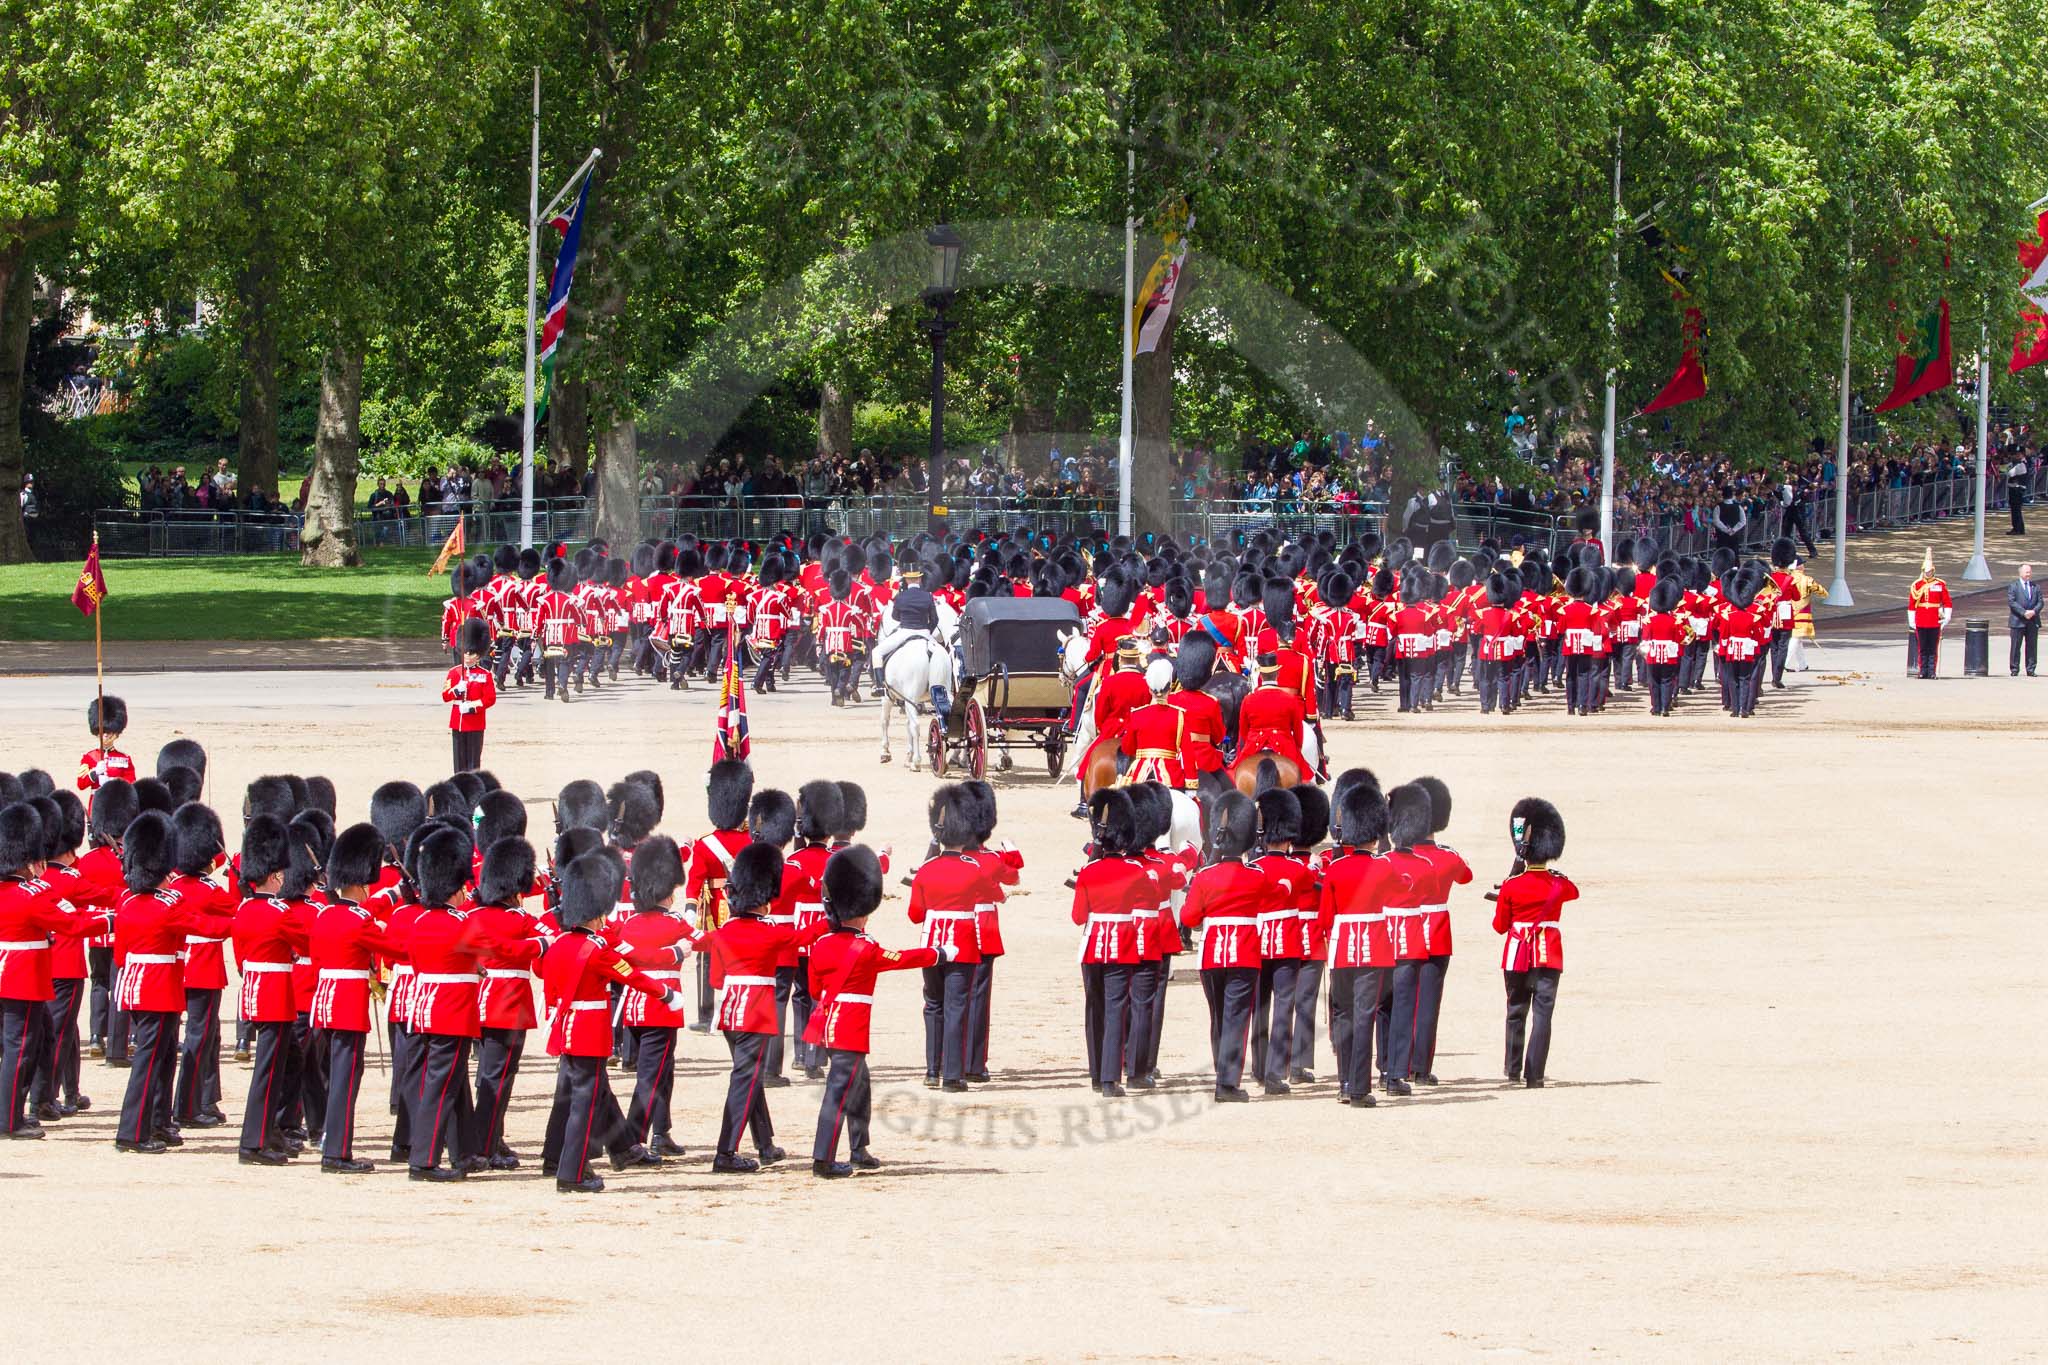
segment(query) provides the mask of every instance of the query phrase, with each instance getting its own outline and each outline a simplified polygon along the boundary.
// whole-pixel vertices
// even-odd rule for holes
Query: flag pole
[[[1848,270],[1853,268],[1853,194],[1852,190],[1848,197],[1849,237],[1848,257],[1845,261],[1845,283],[1843,311],[1842,372],[1838,397],[1839,415],[1836,468],[1836,519],[1834,543],[1835,575],[1828,592],[1828,605],[1838,608],[1855,605],[1846,574],[1846,543],[1848,511],[1851,387],[1852,297],[1846,278]]]
[[[1603,557],[1611,559],[1613,545],[1614,489],[1616,450],[1617,376],[1612,349],[1618,349],[1618,298],[1622,221],[1621,177],[1622,173],[1621,131],[1617,126],[1613,177],[1614,216],[1614,236],[1609,283],[1610,361],[1606,379],[1599,531]]]
[[[524,390],[524,418],[522,426],[522,454],[520,541],[522,548],[534,545],[534,432],[537,263],[539,217],[540,129],[540,68],[536,66],[533,72],[528,248],[528,287],[526,299]]]
[[[1131,144],[1127,149],[1127,205],[1123,295],[1119,459],[1119,534],[1127,536],[1132,533],[1132,471],[1134,447],[1133,412],[1133,328],[1135,248],[1135,215],[1134,202],[1135,148]]]
[[[1975,484],[1974,548],[1972,557],[1962,576],[1966,582],[1989,582],[1991,575],[1985,555],[1985,539],[1988,460],[1988,412],[1991,383],[1991,368],[1987,317],[1980,334],[1979,375],[1979,411],[1978,415]]]
[[[105,593],[96,605],[93,614],[95,633],[95,657],[96,687],[100,708],[100,714],[104,716],[104,677],[101,615],[104,609]],[[98,562],[99,535],[96,529],[93,534],[94,563]]]

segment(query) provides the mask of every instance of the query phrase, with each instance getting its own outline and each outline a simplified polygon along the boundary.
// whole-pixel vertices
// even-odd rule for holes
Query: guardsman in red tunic
[[[115,1137],[118,1149],[155,1154],[182,1143],[172,1124],[171,1101],[179,1016],[187,1007],[181,951],[188,936],[223,937],[232,930],[233,910],[217,908],[215,896],[187,897],[168,885],[179,848],[202,842],[205,808],[189,804],[181,821],[152,811],[137,817],[124,834],[123,867],[127,890],[115,917],[116,948],[124,963],[120,985],[121,1006],[131,1015],[135,1060]]]
[[[867,921],[881,899],[884,874],[874,853],[863,846],[850,846],[830,855],[821,883],[831,929],[808,946],[816,1004],[804,1033],[805,1044],[819,1049],[830,1059],[813,1146],[813,1175],[841,1179],[857,1169],[877,1169],[883,1164],[868,1150],[872,1101],[867,1061],[874,986],[881,972],[933,967],[948,959],[952,947],[887,950],[865,933]],[[841,1127],[847,1132],[850,1162],[836,1160]]]
[[[79,861],[80,873],[108,891],[105,900],[95,903],[95,908],[112,911],[126,891],[120,868],[120,837],[141,807],[134,784],[112,778],[92,793],[88,830],[91,847]],[[88,969],[91,983],[87,1026],[90,1054],[121,1065],[127,1062],[127,1024],[116,1003],[116,969],[111,932],[95,935],[88,941]]]
[[[1171,959],[1184,950],[1177,917],[1179,893],[1184,892],[1200,853],[1198,844],[1181,849],[1167,848],[1173,820],[1173,799],[1168,787],[1155,781],[1127,786],[1137,821],[1135,857],[1153,872],[1160,894],[1151,910],[1137,912],[1138,966],[1133,976],[1131,994],[1132,1012],[1126,1047],[1127,1089],[1154,1089],[1156,1085],[1166,989],[1171,976]]]
[[[321,1168],[326,1173],[355,1174],[374,1170],[374,1163],[353,1157],[354,1116],[364,1063],[364,1044],[371,1027],[372,987],[378,956],[390,950],[381,925],[364,905],[383,876],[384,838],[373,824],[359,824],[340,831],[327,858],[325,872],[326,903],[313,922],[308,945],[316,976],[309,1023],[322,1035],[328,1066]]]
[[[1597,662],[1605,647],[1606,627],[1598,612],[1598,576],[1595,570],[1582,566],[1570,570],[1565,585],[1569,599],[1560,610],[1561,641],[1564,658],[1567,714],[1589,715],[1597,708]]]
[[[0,808],[0,1102],[7,1106],[0,1118],[0,1136],[38,1140],[43,1128],[28,1111],[32,1073],[40,1056],[54,1055],[54,1047],[48,1039],[50,1002],[55,998],[52,936],[85,936],[104,928],[110,919],[105,913],[87,914],[66,900],[62,880],[44,880],[46,853],[62,837],[45,834],[43,812],[27,801]]]
[[[861,661],[865,654],[865,627],[863,614],[851,600],[851,579],[844,570],[835,570],[828,581],[829,598],[820,609],[816,631],[821,665],[834,707],[841,707],[858,698],[858,681]]]
[[[1315,905],[1314,879],[1306,862],[1294,854],[1301,823],[1300,806],[1293,790],[1276,788],[1258,795],[1256,804],[1260,819],[1260,843],[1255,866],[1291,886],[1288,895],[1258,915],[1261,965],[1251,1041],[1251,1059],[1263,1091],[1271,1096],[1289,1093],[1288,1077],[1293,1061],[1293,1035],[1300,970],[1307,956],[1307,938],[1301,912]]]
[[[1560,915],[1564,904],[1578,898],[1577,886],[1549,866],[1563,852],[1565,832],[1561,816],[1548,801],[1525,797],[1511,811],[1511,834],[1517,854],[1512,875],[1495,889],[1494,931],[1505,936],[1502,963],[1507,995],[1505,1070],[1507,1081],[1538,1089],[1544,1085],[1554,1009],[1562,966]]]
[[[1484,586],[1485,604],[1474,612],[1475,635],[1474,670],[1482,714],[1511,713],[1517,700],[1509,684],[1508,646],[1516,626],[1510,598],[1510,586],[1505,575],[1497,570],[1489,575]]]
[[[785,1041],[800,955],[793,937],[779,952],[774,967],[774,1003],[776,1028],[767,1045],[763,1088],[781,1088],[792,1084],[784,1071]],[[771,788],[755,793],[750,803],[747,824],[751,843],[772,847],[784,856],[796,833],[796,804],[786,792]],[[821,896],[816,884],[808,881],[802,872],[792,870],[785,856],[779,892],[761,916],[772,927],[796,931],[799,903],[816,904]]]
[[[986,885],[988,899],[976,905],[976,939],[980,960],[974,965],[969,994],[968,1041],[964,1080],[983,1084],[990,1079],[988,1059],[992,1017],[993,970],[997,959],[1004,955],[999,909],[1008,896],[1007,888],[1019,883],[1023,862],[1022,853],[1006,841],[994,848],[988,847],[998,822],[996,795],[987,782],[970,778],[959,785],[970,804],[973,838],[965,851],[989,873]]]
[[[1416,1010],[1422,966],[1429,956],[1423,930],[1435,866],[1415,849],[1429,838],[1432,806],[1426,790],[1410,782],[1388,792],[1388,835],[1394,846],[1387,859],[1406,885],[1388,904],[1395,959],[1377,1019],[1382,1084],[1388,1094],[1409,1095],[1413,1090],[1407,1078],[1413,1067]]]
[[[1097,586],[1095,601],[1103,617],[1092,630],[1082,664],[1084,670],[1077,684],[1069,729],[1077,729],[1082,708],[1094,689],[1099,688],[1117,668],[1120,654],[1135,662],[1137,654],[1136,646],[1127,647],[1125,641],[1145,633],[1144,621],[1132,613],[1133,588],[1121,573],[1110,573]]]
[[[677,962],[677,950],[688,951],[696,937],[675,905],[683,874],[680,852],[672,839],[656,835],[641,840],[632,852],[628,880],[634,912],[619,919],[614,927],[620,953],[648,977],[680,991],[682,971]],[[663,999],[640,992],[627,992],[620,1011],[623,1025],[635,1036],[636,1083],[625,1117],[630,1136],[658,1156],[682,1156],[685,1149],[672,1138],[672,1101],[676,1040],[687,1019]]]
[[[1186,741],[1187,713],[1166,700],[1175,675],[1172,662],[1162,657],[1153,659],[1147,666],[1140,685],[1147,690],[1149,701],[1132,710],[1122,727],[1118,744],[1131,761],[1120,781],[1124,784],[1157,781],[1175,790],[1188,786],[1188,775],[1182,764]]]
[[[1077,784],[1085,783],[1092,762],[1099,752],[1134,752],[1124,741],[1129,718],[1153,698],[1144,673],[1140,671],[1137,638],[1127,634],[1117,640],[1107,671],[1095,685],[1093,690],[1096,737],[1076,767]],[[1079,803],[1076,814],[1085,813],[1085,803]]]
[[[117,696],[99,696],[88,704],[88,725],[97,743],[80,757],[76,781],[77,791],[95,791],[105,782],[110,780],[135,781],[136,773],[132,759],[114,746],[125,729],[128,717],[125,702]]]
[[[727,759],[714,763],[707,774],[707,805],[713,829],[690,844],[686,866],[684,916],[699,937],[721,926],[727,912],[727,884],[736,856],[752,841],[746,827],[748,809],[753,793],[753,770],[743,761]],[[695,1032],[710,1033],[714,1006],[710,958],[699,955],[696,976],[696,1023],[690,1026]]]
[[[1296,971],[1291,1063],[1287,1077],[1290,1083],[1313,1083],[1316,1016],[1328,940],[1317,912],[1318,890],[1313,875],[1294,891],[1294,903],[1303,954]],[[1320,787],[1305,782],[1290,790],[1299,808],[1299,827],[1292,856],[1313,874],[1330,850],[1317,851],[1330,829],[1330,800]]]
[[[1324,583],[1326,603],[1319,634],[1322,675],[1323,714],[1355,721],[1354,694],[1359,662],[1359,647],[1365,633],[1365,621],[1351,605],[1356,589],[1353,579],[1343,571],[1333,571]]]
[[[817,929],[826,920],[821,888],[824,870],[831,856],[832,831],[844,818],[840,786],[831,780],[821,779],[803,784],[797,795],[796,824],[797,848],[785,860],[785,882],[819,893],[793,902],[794,924],[800,937]],[[789,993],[795,1064],[812,1080],[824,1079],[825,1056],[806,1037],[816,998],[811,978],[808,947],[798,946]],[[782,969],[778,966],[778,989]]]
[[[491,1169],[518,1169],[519,1159],[504,1140],[504,1122],[529,1031],[537,1025],[531,965],[520,952],[503,956],[493,953],[482,960],[477,1079],[473,1107],[477,1132],[470,1149],[485,1159]],[[536,857],[530,842],[516,833],[491,838],[482,854],[468,914],[496,941],[538,940],[544,949],[548,938],[536,917],[524,910],[524,900],[537,893]],[[479,832],[489,832],[494,822],[487,817]]]
[[[1428,575],[1416,565],[1403,570],[1400,592],[1401,606],[1394,612],[1392,622],[1393,650],[1399,682],[1399,713],[1426,710],[1430,704],[1434,675],[1431,660],[1434,650],[1434,625],[1426,608]]]
[[[241,980],[237,1014],[254,1028],[254,1059],[239,1148],[241,1164],[279,1166],[290,1161],[283,1133],[298,1069],[291,1064],[291,1027],[296,1018],[293,990],[294,963],[307,950],[309,926],[280,896],[290,861],[287,827],[271,815],[258,815],[245,827],[237,871],[246,895],[234,915],[232,934]]]
[[[293,1156],[321,1140],[329,1081],[324,1033],[312,1026],[311,1010],[319,979],[311,953],[311,934],[326,897],[319,885],[323,867],[334,842],[334,824],[322,809],[298,812],[286,826],[288,859],[278,896],[304,945],[295,952],[291,977],[291,998],[294,1016],[288,1035],[283,1123],[284,1148]]]
[[[189,930],[184,941],[183,981],[186,1017],[173,1097],[173,1119],[177,1125],[205,1128],[225,1125],[219,1073],[220,1003],[227,984],[224,946],[238,900],[214,878],[225,862],[224,841],[218,817],[208,808],[190,801],[173,814],[176,849],[173,874],[164,885],[184,899],[187,909],[211,912],[214,930]]]
[[[53,996],[48,1005],[44,1042],[31,1095],[38,1120],[61,1120],[91,1107],[91,1100],[80,1092],[81,1037],[78,1018],[89,974],[87,943],[94,935],[58,934],[53,937],[51,956]],[[46,867],[41,879],[76,909],[106,912],[109,918],[125,890],[120,875],[118,855],[109,849],[96,849],[80,858],[76,850],[85,837],[87,823],[84,805],[73,791],[60,789],[33,802],[45,822]]]
[[[1733,570],[1724,585],[1724,600],[1712,618],[1725,707],[1739,719],[1754,715],[1761,660],[1769,630],[1768,615],[1753,610],[1761,582],[1746,569]]]
[[[1084,1026],[1089,1074],[1093,1088],[1107,1098],[1125,1095],[1122,1083],[1126,1030],[1131,1014],[1130,983],[1139,959],[1135,917],[1155,911],[1160,894],[1155,873],[1134,855],[1138,824],[1130,797],[1119,789],[1096,792],[1089,802],[1094,859],[1076,874],[1072,921],[1085,929],[1080,955],[1084,988]]]
[[[1408,886],[1405,876],[1373,851],[1387,831],[1387,802],[1375,785],[1361,782],[1342,790],[1337,803],[1339,847],[1319,874],[1317,916],[1327,941],[1330,976],[1330,1037],[1336,1060],[1341,1102],[1360,1108],[1375,1107],[1372,1086],[1373,1042],[1379,1005],[1395,956],[1387,913],[1388,903]]]
[[[542,1174],[554,1174],[558,1193],[598,1193],[605,1187],[602,1178],[590,1168],[593,1148],[606,1148],[615,1171],[662,1160],[634,1141],[607,1080],[605,1060],[613,1054],[610,984],[617,981],[628,989],[665,999],[671,1010],[682,1008],[682,995],[671,984],[652,979],[621,956],[594,929],[615,910],[624,885],[624,870],[616,851],[600,847],[573,859],[557,871],[560,895],[555,914],[562,931],[544,950],[539,962],[548,1016],[548,1052],[558,1058],[557,1082],[542,1155]]]
[[[1953,605],[1947,585],[1936,573],[1931,548],[1925,554],[1919,575],[1909,590],[1909,624],[1915,636],[1919,678],[1930,679],[1937,676],[1939,647],[1942,630],[1951,618]]]
[[[583,617],[574,596],[577,584],[574,570],[564,561],[557,559],[547,566],[544,592],[539,597],[534,613],[535,633],[540,652],[540,665],[545,684],[545,699],[553,700],[558,694],[564,703],[568,702],[571,659],[580,650],[583,636]]]
[[[1259,917],[1289,902],[1295,886],[1276,867],[1265,868],[1244,862],[1258,836],[1258,812],[1251,799],[1233,790],[1216,798],[1209,817],[1210,845],[1216,860],[1193,876],[1179,914],[1181,924],[1201,934],[1201,973],[1210,1013],[1210,1032],[1218,1102],[1246,1102],[1250,1096],[1240,1085],[1260,975]]]
[[[449,719],[455,773],[480,769],[487,710],[496,702],[496,686],[492,672],[482,662],[490,644],[488,628],[481,619],[464,622],[460,635],[461,662],[447,671],[441,696],[450,706]]]
[[[1422,788],[1429,798],[1431,836],[1415,844],[1413,851],[1431,865],[1432,875],[1421,923],[1425,959],[1420,965],[1416,997],[1410,1077],[1415,1083],[1434,1086],[1439,1083],[1432,1070],[1444,985],[1452,952],[1451,924],[1447,904],[1452,888],[1472,881],[1471,868],[1457,851],[1434,841],[1447,826],[1451,810],[1451,798],[1447,786],[1437,777],[1420,777],[1412,784]]]
[[[1632,565],[1625,564],[1614,569],[1607,609],[1612,646],[1611,685],[1620,690],[1631,689],[1637,672],[1638,646],[1640,642],[1643,600],[1635,593],[1636,572]]]
[[[1680,612],[1684,594],[1675,578],[1661,579],[1651,590],[1646,603],[1647,615],[1641,624],[1640,650],[1652,716],[1669,716],[1675,703],[1682,660],[1689,637],[1689,628]]]
[[[992,869],[964,851],[974,841],[974,801],[956,784],[939,787],[930,800],[927,816],[932,835],[941,851],[918,869],[913,879],[907,911],[910,922],[924,928],[924,946],[940,951],[945,960],[924,970],[925,1086],[963,1093],[969,1087],[965,1078],[973,968],[979,963],[978,907],[993,900]],[[949,944],[955,950],[949,958],[942,952]]]
[[[407,947],[411,920],[419,911],[416,887],[407,872],[428,817],[427,797],[411,782],[393,781],[381,785],[371,793],[371,822],[384,840],[384,864],[364,906],[385,930],[381,965],[389,968],[388,987],[382,998],[390,1044],[389,1108],[394,1117],[390,1155],[392,1161],[409,1161],[411,1145],[411,1099],[419,1084],[419,1059],[410,1032],[411,1005],[414,997],[413,969]]]

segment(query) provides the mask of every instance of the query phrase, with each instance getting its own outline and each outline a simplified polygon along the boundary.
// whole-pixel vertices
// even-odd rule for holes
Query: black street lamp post
[[[947,318],[946,311],[953,300],[963,241],[951,227],[943,224],[928,230],[927,241],[931,251],[931,277],[922,295],[934,314],[922,326],[932,350],[931,439],[928,472],[929,533],[942,540],[947,530],[947,511],[943,491],[944,431],[944,339],[956,324]]]

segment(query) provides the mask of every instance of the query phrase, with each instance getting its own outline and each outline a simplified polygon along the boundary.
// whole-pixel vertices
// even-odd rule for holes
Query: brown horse
[[[1237,790],[1247,796],[1255,796],[1260,789],[1261,765],[1269,762],[1272,766],[1271,779],[1264,785],[1271,787],[1291,788],[1306,780],[1303,770],[1291,759],[1265,747],[1239,755],[1229,766],[1229,775]]]
[[[1115,786],[1119,775],[1117,764],[1118,736],[1100,737],[1092,743],[1089,750],[1078,760],[1077,775],[1080,782],[1081,800],[1085,804],[1096,792]]]

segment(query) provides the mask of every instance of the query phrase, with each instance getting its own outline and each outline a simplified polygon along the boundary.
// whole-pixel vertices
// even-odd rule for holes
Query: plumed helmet
[[[555,823],[558,831],[573,828],[589,828],[602,831],[610,827],[611,811],[603,788],[591,779],[578,779],[565,784],[558,793],[555,805]]]
[[[267,816],[287,823],[297,812],[298,806],[288,779],[278,775],[266,775],[252,780],[246,788],[242,811],[245,821]]]
[[[510,907],[518,904],[534,886],[537,869],[536,855],[530,841],[518,836],[505,836],[486,846],[478,875],[475,899],[479,904]]]
[[[1388,812],[1388,834],[1395,846],[1405,848],[1428,840],[1431,833],[1432,810],[1429,794],[1415,783],[1405,783],[1387,792]]]
[[[747,809],[746,824],[751,840],[780,849],[787,846],[794,838],[796,823],[796,804],[784,790],[768,788],[754,793]]]
[[[994,788],[983,780],[969,778],[959,784],[963,799],[967,804],[974,847],[981,847],[993,833],[998,823],[998,805]]]
[[[747,845],[734,858],[726,888],[728,903],[736,913],[757,910],[775,901],[781,893],[783,861],[780,851],[773,845],[759,842]]]
[[[1547,864],[1562,855],[1565,842],[1565,831],[1561,816],[1552,803],[1540,798],[1530,797],[1519,800],[1512,809],[1510,819],[1511,841],[1518,855],[1527,862]]]
[[[468,882],[472,870],[473,844],[467,832],[448,826],[433,826],[420,842],[412,866],[413,877],[423,904],[445,906],[450,904]]]
[[[819,778],[800,786],[797,798],[796,833],[809,842],[826,842],[844,819],[843,801],[838,783]]]
[[[662,813],[653,793],[642,784],[631,780],[622,780],[613,785],[607,794],[608,824],[611,839],[622,848],[634,848],[649,836],[659,822]]]
[[[1150,659],[1145,666],[1144,675],[1147,687],[1153,694],[1164,694],[1175,681],[1175,665],[1173,660],[1162,655]]]
[[[0,809],[0,877],[20,874],[32,864],[43,861],[43,819],[35,807],[27,801],[18,801]]]
[[[1199,690],[1209,681],[1214,671],[1216,659],[1216,647],[1212,638],[1205,633],[1191,633],[1181,641],[1174,661],[1175,679],[1181,687],[1190,691]]]
[[[330,891],[339,892],[344,888],[370,886],[378,880],[383,864],[385,841],[382,833],[373,823],[360,823],[343,829],[336,837],[326,862],[325,884]]]
[[[196,741],[188,738],[178,738],[167,742],[159,751],[156,764],[156,772],[159,779],[169,767],[177,766],[191,768],[203,777],[207,766],[206,750]]]
[[[1386,835],[1388,823],[1388,802],[1376,785],[1361,782],[1339,793],[1335,802],[1340,842],[1348,846],[1372,849]]]
[[[336,838],[332,819],[316,809],[298,814],[287,826],[288,862],[280,894],[289,899],[303,899],[319,881]]]
[[[428,818],[426,797],[416,785],[403,780],[384,783],[373,791],[370,804],[370,822],[383,838],[387,848],[394,854],[404,849],[414,831]]]
[[[868,804],[864,789],[859,783],[841,780],[838,784],[841,798],[841,824],[835,826],[832,832],[835,838],[849,839],[866,827],[868,816]]]
[[[707,773],[707,797],[709,817],[715,829],[738,829],[745,825],[748,805],[753,793],[754,776],[751,769],[743,760],[723,759],[714,763]]]
[[[170,817],[161,811],[146,811],[131,822],[123,836],[122,857],[123,881],[128,890],[140,894],[156,890],[170,874],[174,865],[175,835]],[[33,821],[35,812],[18,804],[0,812],[0,874],[7,871],[14,840],[11,836],[22,813]]]
[[[251,819],[244,827],[239,858],[239,873],[245,894],[253,894],[256,886],[270,877],[288,871],[290,863],[289,841],[286,824],[274,815],[262,814]]]
[[[1163,784],[1156,781],[1148,781],[1134,784],[1123,789],[1131,800],[1136,823],[1133,852],[1153,847],[1171,833],[1173,806],[1171,794]]]
[[[1301,812],[1295,793],[1289,789],[1276,787],[1258,795],[1256,802],[1260,823],[1262,844],[1269,848],[1291,846],[1296,840],[1301,830]]]
[[[1223,793],[1210,806],[1208,836],[1212,852],[1219,858],[1240,857],[1251,849],[1258,836],[1259,811],[1250,798],[1237,791]]]
[[[491,634],[488,625],[480,618],[472,617],[462,622],[458,635],[458,650],[464,654],[484,655],[490,652]]]
[[[934,790],[928,805],[928,822],[933,839],[945,848],[963,848],[974,841],[974,824],[971,798],[966,797],[957,784],[946,784]]]
[[[95,736],[105,733],[120,735],[127,728],[128,716],[126,704],[120,697],[109,695],[95,698],[88,704],[88,732]]]
[[[1120,856],[1133,852],[1136,846],[1137,819],[1130,797],[1121,789],[1112,787],[1097,791],[1089,800],[1091,839],[1098,856]]]
[[[683,867],[679,849],[674,840],[666,836],[655,835],[642,840],[631,854],[629,877],[634,905],[637,910],[650,911],[661,909],[672,898],[683,879]]]
[[[212,809],[197,801],[189,801],[177,807],[172,816],[175,848],[174,869],[188,876],[201,876],[211,871],[226,849],[220,820]]]
[[[574,859],[558,870],[557,878],[560,890],[556,916],[563,929],[571,929],[603,919],[615,910],[625,882],[624,866],[617,854],[610,849],[596,848]]]
[[[1678,582],[1672,577],[1660,577],[1651,589],[1647,603],[1651,613],[1669,613],[1675,611],[1683,600],[1683,590]]]
[[[171,798],[172,808],[199,799],[203,790],[203,774],[192,768],[181,766],[173,766],[164,770],[160,780]]]
[[[1451,793],[1446,783],[1432,775],[1415,778],[1412,784],[1421,788],[1429,798],[1430,808],[1430,826],[1432,834],[1440,833],[1447,828],[1452,808]]]
[[[877,856],[864,845],[852,845],[833,853],[826,864],[823,876],[823,891],[827,910],[835,924],[843,924],[870,915],[879,904],[883,890],[883,877]]]
[[[93,794],[90,815],[89,828],[96,842],[111,847],[119,843],[127,826],[141,810],[134,785],[123,779],[113,779],[103,783]]]

